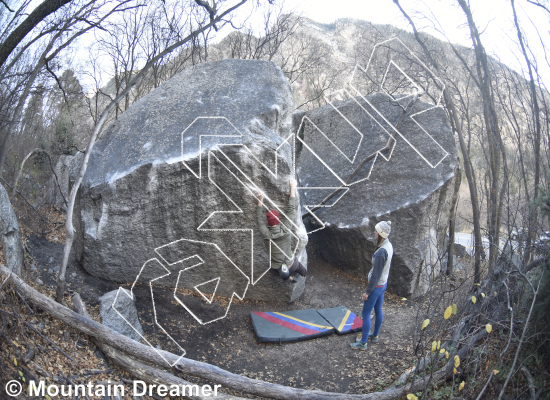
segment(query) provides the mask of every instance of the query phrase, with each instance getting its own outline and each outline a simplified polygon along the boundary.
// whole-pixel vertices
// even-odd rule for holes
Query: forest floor
[[[226,318],[206,325],[201,325],[173,300],[173,290],[168,289],[160,296],[155,293],[155,303],[158,321],[163,321],[172,336],[186,351],[186,357],[214,365],[234,373],[269,382],[297,388],[345,393],[367,393],[383,390],[412,365],[415,360],[413,338],[414,330],[418,329],[417,312],[427,301],[425,296],[411,300],[386,292],[384,304],[384,320],[377,345],[370,342],[368,351],[357,351],[348,347],[356,335],[332,335],[302,342],[281,344],[260,344],[256,338],[250,319],[251,311],[283,311],[313,308],[318,309],[344,305],[360,317],[362,308],[361,295],[368,282],[334,268],[321,257],[312,241],[308,245],[308,273],[304,293],[294,302],[269,303],[249,300],[233,302]],[[25,319],[73,358],[74,362],[52,348],[51,344],[36,336],[33,340],[43,349],[39,357],[25,364],[24,372],[27,376],[59,383],[63,376],[73,375],[73,382],[129,382],[132,378],[127,372],[109,365],[90,339],[36,309],[33,314],[27,309]],[[61,262],[64,238],[59,234],[47,238],[31,235],[25,236],[25,245],[30,255],[28,282],[42,293],[54,297],[58,269]],[[71,262],[66,273],[67,284],[66,305],[72,309],[72,292],[78,292],[85,302],[92,317],[100,321],[98,297],[109,291],[118,289],[119,285],[90,275],[76,263]],[[178,354],[182,354],[155,324],[150,302],[139,299],[150,299],[149,288],[137,286],[134,291],[138,299],[136,306],[145,336],[152,345]],[[15,377],[18,368],[9,363],[0,366]],[[185,379],[198,384],[209,383],[188,375]],[[226,393],[253,398],[257,397],[222,389]],[[14,356],[13,349],[8,348],[5,360],[11,360]],[[131,393],[128,383],[126,393]],[[21,343],[29,339],[20,338]],[[26,305],[20,310],[25,313]]]

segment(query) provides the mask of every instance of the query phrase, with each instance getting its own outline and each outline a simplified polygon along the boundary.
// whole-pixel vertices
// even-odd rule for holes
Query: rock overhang
[[[259,187],[270,194],[271,200],[282,206],[288,196],[288,178],[293,175],[291,144],[289,140],[293,108],[290,87],[281,70],[272,63],[258,60],[224,60],[198,65],[177,75],[135,103],[107,128],[92,153],[77,207],[80,218],[76,243],[77,255],[85,268],[94,275],[119,282],[131,282],[140,273],[140,278],[170,285],[170,279],[157,279],[162,269],[159,265],[141,274],[140,270],[161,246],[182,238],[204,242],[206,264],[189,272],[198,272],[188,279],[201,286],[201,275],[217,279],[212,273],[217,257],[229,257],[242,273],[248,276],[247,297],[262,300],[284,299],[293,300],[304,290],[304,282],[294,286],[264,274],[268,264],[268,254],[256,228],[254,189]],[[307,257],[304,249],[307,238],[304,233],[304,242],[296,241],[297,254],[305,265]],[[224,256],[216,255],[209,250],[215,242]],[[175,278],[179,271],[161,262]],[[231,273],[221,273],[221,279],[231,279]]]
[[[303,144],[298,150],[296,159],[303,213],[319,204],[338,187],[342,187],[361,162],[369,156],[374,156],[360,171],[342,194],[335,197],[315,213],[319,221],[311,217],[307,218],[306,226],[325,259],[334,265],[365,278],[371,267],[370,258],[374,250],[373,240],[375,224],[382,220],[393,220],[391,239],[395,249],[388,289],[405,296],[422,294],[429,284],[428,279],[437,269],[438,245],[447,226],[450,200],[457,163],[457,156],[453,133],[443,109],[426,103],[417,102],[404,113],[404,109],[386,94],[378,93],[366,97],[360,96],[295,115],[294,123]],[[385,151],[389,138],[393,135],[396,141]]]

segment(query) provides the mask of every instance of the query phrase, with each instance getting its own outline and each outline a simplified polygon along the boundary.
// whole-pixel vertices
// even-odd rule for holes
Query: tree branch
[[[71,2],[73,0],[46,0],[38,6],[7,38],[0,46],[0,66],[3,65],[11,53],[29,32],[40,22],[49,15],[53,13],[66,4]]]
[[[1,3],[9,10],[7,11],[14,12],[14,10],[12,10],[4,0],[0,0],[0,4]]]

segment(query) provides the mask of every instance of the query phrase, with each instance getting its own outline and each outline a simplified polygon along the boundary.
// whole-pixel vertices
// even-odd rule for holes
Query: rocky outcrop
[[[443,242],[449,217],[457,157],[453,135],[443,110],[418,101],[405,114],[395,136],[395,143],[389,150],[381,152],[386,146],[403,113],[402,107],[384,94],[375,94],[364,99],[359,97],[295,115],[295,125],[299,131],[300,143],[297,147],[296,162],[303,212],[319,204],[336,188],[342,186],[362,162],[370,155],[376,156],[365,165],[349,184],[349,190],[341,192],[315,213],[317,218],[307,217],[306,228],[325,259],[335,266],[358,276],[366,277],[372,266],[371,259],[374,249],[374,226],[381,220],[392,220],[391,241],[395,249],[387,289],[402,296],[415,296],[425,293],[431,280],[440,270],[437,244]]]
[[[288,179],[292,176],[291,126],[293,105],[289,84],[280,69],[270,62],[245,60],[224,60],[201,64],[180,73],[135,103],[107,128],[93,150],[76,205],[76,254],[84,268],[93,275],[121,283],[136,281],[192,290],[208,303],[213,294],[229,297],[235,296],[263,300],[294,300],[304,290],[304,279],[293,285],[269,274],[268,252],[258,231],[255,213],[257,188],[264,191],[274,207],[282,210],[289,193]],[[294,231],[293,249],[306,266],[305,248],[308,239],[298,211]]]
[[[132,297],[127,290],[121,288],[118,290],[114,290],[106,293],[99,298],[101,323],[118,332],[136,341],[140,341],[144,334],[137,312],[135,305],[135,297]]]
[[[81,152],[74,156],[68,155],[61,155],[58,160],[54,168],[54,170],[46,185],[45,202],[56,206],[66,211],[66,204],[69,200],[70,186],[70,180],[75,177],[81,164],[83,156]]]

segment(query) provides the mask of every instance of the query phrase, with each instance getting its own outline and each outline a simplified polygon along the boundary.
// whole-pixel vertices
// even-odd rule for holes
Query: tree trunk
[[[489,68],[487,55],[483,46],[469,6],[465,0],[457,0],[467,18],[471,38],[476,57],[476,66],[483,102],[483,111],[490,156],[489,164],[490,168],[490,192],[488,201],[489,227],[490,254],[489,261],[489,269],[496,261],[496,257],[498,253],[500,233],[500,228],[498,224],[500,220],[498,203],[499,199],[500,169],[500,145],[501,139],[491,80],[491,73]]]
[[[31,14],[14,30],[12,32],[0,46],[0,66],[2,66],[11,53],[29,32],[40,22],[52,13],[56,11],[64,5],[72,1],[73,0],[46,0],[35,8]]]
[[[453,194],[451,200],[451,205],[449,221],[449,240],[448,257],[447,268],[446,275],[453,275],[453,261],[455,253],[455,231],[456,209],[459,191],[461,183],[461,179],[462,175],[459,162],[455,169],[455,185]]]
[[[0,232],[3,249],[4,258],[8,270],[11,271],[19,276],[22,276],[24,261],[24,250],[22,245],[21,236],[17,219],[12,207],[8,194],[4,187],[0,183]]]
[[[463,156],[465,171],[470,191],[470,195],[472,206],[472,215],[474,227],[474,239],[475,243],[474,248],[475,259],[474,268],[474,283],[479,283],[481,279],[481,252],[483,251],[479,216],[479,203],[475,181],[474,173],[472,168],[468,150],[464,141],[464,137],[460,123],[458,112],[452,98],[448,92],[447,88],[443,88],[443,92],[445,104],[451,118],[451,122],[458,136],[461,150]],[[434,60],[425,44],[420,37],[416,28],[413,22],[401,6],[398,0],[393,0],[410,24],[413,30],[415,38],[422,48],[431,65],[433,66],[437,73],[437,79],[443,81],[438,63]]]
[[[133,358],[105,343],[92,338],[93,341],[101,350],[113,363],[132,374],[134,376],[150,384],[162,384],[167,386],[174,385],[183,386],[194,385],[182,379],[163,370],[152,367]],[[77,313],[91,319],[86,309],[85,304],[78,293],[74,294],[74,306]],[[224,400],[246,400],[242,398],[218,393],[215,399]],[[189,398],[200,400],[205,400],[205,396],[190,396]],[[212,397],[208,396],[209,400]]]
[[[398,400],[409,391],[418,391],[424,386],[423,380],[419,379],[412,388],[409,384],[401,388],[388,389],[387,391],[367,394],[355,394],[335,393],[313,390],[298,389],[249,378],[235,374],[212,365],[193,360],[162,350],[156,349],[133,340],[91,319],[71,310],[39,292],[25,283],[22,279],[12,274],[10,280],[22,296],[66,324],[110,346],[138,359],[160,366],[171,367],[183,373],[204,378],[219,384],[223,387],[263,397],[285,400]],[[444,368],[433,375],[438,379],[445,379],[453,369]],[[468,345],[459,351],[461,358],[469,352],[475,342],[470,341]],[[8,275],[9,271],[4,267],[0,265],[0,274]]]
[[[514,0],[511,0],[511,3],[514,17],[514,21],[521,49],[527,65],[529,74],[529,82],[530,92],[533,103],[533,115],[535,122],[536,129],[535,138],[535,165],[534,188],[534,193],[533,198],[536,199],[538,195],[538,187],[540,180],[540,149],[541,133],[540,110],[532,68],[531,62],[527,54],[523,38],[517,17]],[[530,261],[531,255],[531,244],[535,237],[535,230],[533,229],[537,224],[538,215],[536,207],[530,207],[529,212],[529,223],[525,257],[524,262],[526,264]]]

